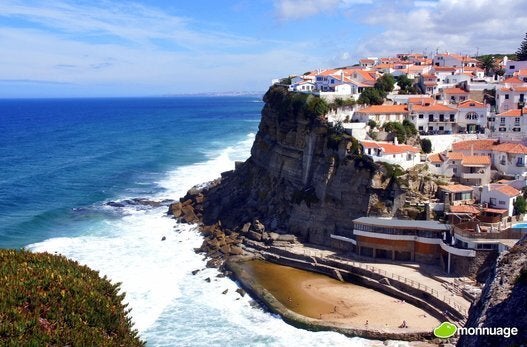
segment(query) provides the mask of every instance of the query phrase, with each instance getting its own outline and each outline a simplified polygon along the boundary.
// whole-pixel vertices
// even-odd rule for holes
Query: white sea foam
[[[151,346],[238,346],[242,345],[261,346],[289,346],[293,345],[314,346],[382,346],[383,343],[348,337],[332,332],[310,332],[292,327],[277,317],[251,306],[249,296],[242,297],[236,292],[237,284],[226,278],[216,278],[217,270],[205,268],[204,256],[194,253],[193,249],[201,244],[202,239],[194,227],[178,224],[166,216],[166,207],[146,210],[129,207],[120,219],[105,220],[92,225],[83,236],[68,238],[54,238],[27,247],[34,251],[58,252],[100,271],[114,282],[122,282],[121,288],[125,292],[135,326]],[[250,134],[244,141],[216,153],[211,153],[209,161],[179,168],[169,173],[166,178],[158,183],[165,191],[155,198],[176,198],[183,195],[189,187],[218,177],[221,172],[233,169],[235,160],[242,160],[247,157],[255,134]],[[202,270],[195,276],[190,273],[197,268]],[[204,279],[211,278],[210,284]],[[164,235],[166,240],[160,241]]]

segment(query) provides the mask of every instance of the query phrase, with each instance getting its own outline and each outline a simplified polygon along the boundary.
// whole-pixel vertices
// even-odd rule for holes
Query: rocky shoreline
[[[266,309],[281,316],[283,320],[292,325],[304,329],[314,331],[335,331],[351,337],[359,337],[377,340],[397,340],[412,341],[416,343],[435,344],[431,331],[416,332],[394,331],[385,331],[377,329],[349,326],[330,322],[326,322],[301,315],[288,309],[267,290],[245,271],[241,263],[255,259],[262,259],[261,255],[255,251],[255,247],[272,248],[287,248],[300,243],[296,235],[268,231],[258,219],[241,224],[233,228],[225,228],[220,221],[210,225],[205,225],[202,220],[203,214],[203,206],[207,198],[207,191],[219,184],[221,180],[216,180],[203,186],[190,189],[180,201],[170,204],[167,213],[179,222],[197,225],[199,230],[203,237],[203,244],[194,251],[205,255],[208,260],[206,266],[217,268],[223,276],[228,276],[233,280],[239,283],[241,287]],[[280,256],[272,262],[280,264]],[[283,265],[289,265],[286,261]]]

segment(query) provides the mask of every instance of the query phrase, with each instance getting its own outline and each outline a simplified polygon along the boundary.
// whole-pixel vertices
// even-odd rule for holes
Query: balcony
[[[485,172],[481,173],[466,173],[462,172],[461,174],[461,178],[466,179],[482,179],[486,177],[487,175]]]

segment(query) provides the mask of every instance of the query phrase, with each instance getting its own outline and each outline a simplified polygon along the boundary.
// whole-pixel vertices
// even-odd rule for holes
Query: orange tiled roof
[[[512,76],[514,77],[510,77],[504,80],[502,83],[515,84],[520,84],[525,83],[516,76]]]
[[[505,112],[503,112],[497,115],[497,117],[520,117],[521,115],[522,114],[520,109],[512,109]],[[527,116],[527,108],[524,108],[523,111],[523,115],[526,116]]]
[[[386,154],[399,154],[409,152],[419,153],[418,149],[412,146],[402,144],[396,145],[392,143],[387,142],[367,141],[361,141],[361,144],[366,148],[380,148]]]
[[[475,214],[479,214],[480,212],[477,208],[471,205],[460,205],[456,206],[450,206],[450,212],[453,213],[464,213]]]
[[[457,112],[457,109],[441,104],[434,104],[429,106],[423,105],[414,105],[413,107],[413,111],[420,112],[427,112],[440,111],[453,112]]]
[[[479,150],[492,150],[493,145],[497,142],[495,140],[487,139],[478,139],[476,140],[470,140],[455,142],[452,144],[452,148],[454,151],[467,150],[472,150],[470,149]]]
[[[435,154],[430,154],[427,159],[429,161],[432,163],[442,163],[444,161],[439,153],[433,153]]]
[[[527,69],[521,69],[517,72],[517,76],[527,76]]]
[[[416,104],[421,103],[421,104],[426,103],[434,103],[435,101],[434,99],[428,96],[424,96],[420,97],[412,97],[408,98],[408,103]]]
[[[465,166],[484,166],[489,165],[491,164],[491,160],[489,156],[480,155],[478,156],[473,155],[471,156],[464,156],[462,159],[462,165]]]
[[[446,67],[434,66],[433,69],[434,71],[441,72],[450,72],[455,71],[459,68],[453,67]]]
[[[443,93],[448,94],[468,94],[468,92],[460,88],[447,88],[443,90]]]
[[[449,152],[445,155],[447,155],[448,159],[453,160],[460,160],[464,158],[464,157],[463,153],[459,152]]]
[[[518,143],[504,143],[494,146],[493,150],[500,152],[508,153],[513,154],[527,154],[527,148],[525,145]]]
[[[458,104],[458,108],[469,108],[476,107],[481,108],[486,106],[483,103],[470,99],[467,100]]]
[[[444,190],[452,193],[465,192],[471,191],[474,189],[471,187],[459,184],[451,184],[453,185],[440,186],[440,188]]]
[[[520,195],[521,193],[520,191],[509,185],[503,184],[491,184],[490,186],[491,190],[499,191],[500,192],[510,197],[512,197]]]
[[[408,110],[407,105],[372,105],[361,110],[357,110],[356,113],[371,114],[407,114]]]

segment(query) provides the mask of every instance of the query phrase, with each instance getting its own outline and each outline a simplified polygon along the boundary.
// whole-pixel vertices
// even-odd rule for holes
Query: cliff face
[[[493,272],[488,279],[478,302],[471,307],[466,327],[514,327],[518,328],[518,335],[507,338],[503,336],[462,336],[459,341],[458,346],[468,347],[491,346],[524,346],[527,342],[527,316],[526,312],[527,302],[527,238],[525,237],[509,251],[499,258]]]
[[[267,229],[293,233],[307,241],[319,244],[327,244],[331,233],[341,230],[350,230],[354,218],[369,215],[393,215],[404,200],[404,193],[389,175],[384,166],[375,164],[366,157],[351,156],[346,152],[352,145],[352,138],[332,138],[331,129],[324,120],[316,116],[305,107],[305,96],[289,93],[283,87],[273,87],[265,94],[261,122],[251,152],[251,157],[233,172],[225,175],[220,184],[209,191],[204,206],[203,220],[205,224],[212,224],[219,220],[227,227],[234,228],[255,218],[264,223]]]

